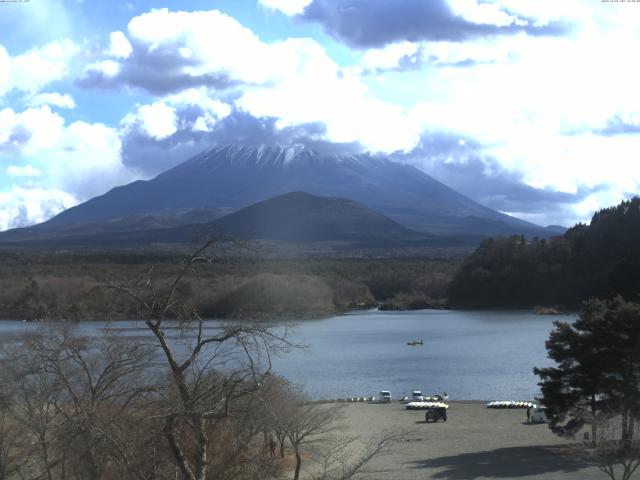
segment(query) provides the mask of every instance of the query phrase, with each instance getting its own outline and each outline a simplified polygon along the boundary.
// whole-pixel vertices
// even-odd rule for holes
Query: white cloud
[[[29,188],[14,186],[7,190],[0,192],[0,230],[22,227],[41,222],[46,220],[66,209],[75,205],[78,201],[72,196],[62,190],[41,188]]]
[[[365,148],[373,151],[390,152],[398,150],[410,150],[418,143],[421,127],[413,121],[402,107],[375,98],[357,76],[340,68],[327,54],[322,46],[310,39],[289,39],[272,45],[282,72],[287,72],[278,82],[268,86],[248,88],[236,103],[239,107],[257,117],[273,116],[279,119],[278,128],[299,124],[319,122],[326,126],[326,139],[335,142],[360,142]]]
[[[165,8],[152,10],[132,19],[128,26],[128,34],[150,51],[161,50],[169,53],[173,48],[180,58],[193,60],[183,67],[183,72],[193,77],[211,72],[223,71],[232,78],[251,83],[260,83],[266,81],[270,72],[268,48],[250,29],[244,27],[232,17],[218,11],[172,12]]]
[[[13,165],[7,166],[6,172],[9,176],[16,177],[38,177],[43,173],[38,169],[30,165],[19,166]]]
[[[195,131],[207,132],[212,130],[218,121],[228,116],[232,111],[231,106],[214,98],[212,98],[206,88],[200,87],[185,90],[177,94],[171,95],[166,97],[165,102],[173,106],[177,110],[192,107],[196,107],[202,110],[202,114],[195,121],[192,128]]]
[[[402,58],[411,56],[416,54],[420,48],[420,44],[404,41],[405,42],[393,43],[379,49],[372,49],[365,52],[361,62],[364,68],[369,70],[390,69],[397,68]]]
[[[114,186],[129,182],[137,177],[136,173],[129,170],[122,163],[119,131],[102,124],[79,121],[67,124],[62,116],[52,111],[48,105],[33,107],[17,112],[10,108],[0,109],[0,161],[4,160],[2,152],[8,152],[13,163],[6,167],[5,187],[0,192],[0,228],[8,228],[43,221],[78,202],[103,193]]]
[[[69,64],[71,60],[79,51],[79,47],[70,40],[66,39],[51,42],[43,46],[33,48],[23,54],[10,58],[9,75],[9,81],[5,83],[4,91],[0,90],[1,94],[14,88],[25,92],[34,93],[40,90],[51,82],[65,78],[69,72]],[[4,56],[0,51],[0,57]],[[2,82],[0,78],[0,87]]]
[[[167,94],[176,91],[193,90],[193,84],[205,88],[213,94],[217,89],[235,88],[237,107],[257,117],[277,117],[280,128],[301,123],[318,123],[326,125],[328,141],[361,142],[367,149],[385,152],[410,149],[418,142],[420,125],[415,124],[402,107],[375,98],[356,74],[338,66],[321,44],[311,38],[294,38],[266,43],[232,17],[218,11],[172,12],[167,9],[157,9],[135,17],[128,23],[127,36],[135,51],[125,59],[100,61],[88,68],[84,76],[85,85],[132,85]],[[176,96],[171,100],[164,99],[138,109],[124,119],[123,126],[137,124],[149,138],[160,140],[168,137],[181,128],[176,122]],[[230,113],[229,107],[220,102],[216,104],[197,105],[208,113],[195,120],[192,129],[208,132],[217,121]]]
[[[56,113],[52,112],[48,105],[35,108],[30,108],[18,113],[9,107],[0,111],[0,151],[18,151],[31,155],[45,149],[52,148],[57,144],[62,134],[64,119]]]
[[[476,0],[448,0],[449,5],[454,13],[460,16],[470,22],[480,24],[489,24],[499,26],[507,26],[515,23],[517,18],[504,12],[499,3],[480,3]]]
[[[290,16],[303,13],[304,9],[313,1],[311,0],[258,0],[258,3],[264,7],[271,9],[280,11],[286,15]]]
[[[40,165],[45,164],[50,179],[63,190],[69,192],[82,201],[105,192],[112,187],[129,182],[137,178],[136,172],[132,172],[123,165],[121,155],[121,141],[119,131],[100,123],[89,123],[81,121],[76,121],[65,127],[60,142],[54,148],[39,156]]]
[[[168,105],[165,102],[160,101],[147,105],[142,105],[138,107],[135,113],[127,115],[122,122],[124,126],[130,128],[135,124],[149,137],[157,140],[161,140],[170,136],[177,131],[177,122],[176,109]]]
[[[635,157],[640,145],[640,136],[631,134],[599,135],[615,119],[630,126],[637,125],[640,118],[640,106],[628,101],[637,95],[640,73],[629,60],[628,51],[640,48],[640,39],[636,33],[624,28],[599,31],[596,37],[587,20],[585,26],[570,36],[559,38],[534,38],[523,35],[452,45],[439,43],[431,46],[431,52],[448,61],[466,59],[491,61],[491,55],[495,56],[494,63],[477,65],[466,68],[440,68],[430,70],[428,75],[422,75],[416,88],[422,92],[423,100],[417,102],[413,110],[415,121],[433,130],[453,131],[484,144],[483,154],[493,156],[504,169],[520,173],[529,185],[575,193],[580,187],[602,186],[589,200],[618,202],[622,195],[640,191],[640,166]],[[491,42],[495,47],[492,55],[487,48]]]
[[[123,32],[119,31],[115,31],[110,34],[110,45],[108,50],[108,54],[115,57],[120,58],[126,58],[132,53],[133,49],[131,44]]]
[[[11,60],[9,55],[5,48],[0,44],[0,97],[5,92],[9,90],[10,82],[10,76]]]
[[[74,99],[68,94],[62,94],[55,92],[50,93],[43,93],[35,95],[30,101],[30,105],[33,106],[49,105],[61,108],[72,109],[76,107]]]
[[[579,24],[589,20],[591,16],[590,8],[594,7],[599,10],[598,15],[602,15],[602,9],[581,0],[565,0],[561,1],[553,0],[538,0],[534,1],[526,0],[500,0],[499,3],[505,10],[521,16],[533,19],[534,26],[544,26],[554,21],[572,21]]]
[[[99,74],[104,76],[108,78],[112,78],[116,76],[120,73],[121,69],[121,64],[116,61],[112,60],[104,60],[89,64],[86,68],[85,66],[84,75],[91,74]]]

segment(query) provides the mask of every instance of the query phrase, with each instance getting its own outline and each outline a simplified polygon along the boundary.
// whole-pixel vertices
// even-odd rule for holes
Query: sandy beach
[[[525,478],[530,479],[601,479],[606,477],[600,471],[568,457],[565,448],[568,442],[551,433],[545,424],[530,425],[526,423],[526,413],[525,409],[501,410],[487,409],[484,402],[449,402],[448,422],[424,423],[424,412],[405,410],[404,405],[395,401],[389,404],[372,404],[362,403],[346,404],[344,408],[345,415],[346,435],[355,435],[365,438],[374,438],[387,430],[412,429],[411,433],[402,441],[395,442],[392,454],[378,460],[372,465],[375,470],[386,470],[366,477],[373,479],[424,479],[428,478],[458,480],[482,478],[493,479]]]

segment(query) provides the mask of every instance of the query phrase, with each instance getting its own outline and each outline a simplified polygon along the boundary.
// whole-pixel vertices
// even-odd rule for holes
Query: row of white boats
[[[503,409],[508,408],[508,409],[519,408],[527,409],[528,408],[537,408],[537,405],[535,403],[523,401],[515,401],[509,400],[507,401],[493,401],[486,404],[487,408]]]
[[[421,401],[423,402],[410,402],[405,405],[405,408],[409,410],[425,410],[433,408],[441,408],[448,409],[449,405],[445,403],[441,402]]]

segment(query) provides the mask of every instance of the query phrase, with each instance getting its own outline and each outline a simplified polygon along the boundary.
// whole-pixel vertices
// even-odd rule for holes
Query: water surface
[[[391,390],[395,397],[408,394],[411,390],[420,389],[426,394],[447,392],[452,398],[489,400],[498,399],[529,400],[538,395],[537,378],[532,372],[533,367],[549,365],[544,344],[555,320],[574,321],[576,315],[542,316],[520,311],[451,311],[427,310],[408,312],[382,312],[373,310],[352,313],[325,319],[298,323],[292,339],[309,347],[274,360],[274,367],[277,372],[304,387],[313,397],[328,398],[373,395],[382,390]],[[119,335],[142,336],[147,334],[142,323],[133,321],[107,324],[103,322],[80,322],[78,329],[85,334],[96,334],[106,327],[115,329]],[[36,328],[35,324],[6,321],[0,323],[0,334],[4,341],[10,341],[21,331]],[[408,346],[407,341],[422,340],[424,345]],[[211,320],[208,327],[215,328],[219,323]]]

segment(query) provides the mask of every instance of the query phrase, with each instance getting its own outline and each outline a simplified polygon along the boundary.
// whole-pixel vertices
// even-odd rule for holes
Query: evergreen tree
[[[556,367],[534,368],[534,373],[541,378],[542,403],[547,407],[551,420],[550,427],[555,433],[562,435],[573,435],[588,424],[592,429],[592,442],[597,443],[598,416],[619,416],[621,423],[621,443],[629,439],[634,428],[636,419],[640,417],[640,305],[626,302],[620,297],[606,301],[595,299],[584,303],[578,320],[572,324],[557,322],[546,343],[549,357],[557,363]]]

